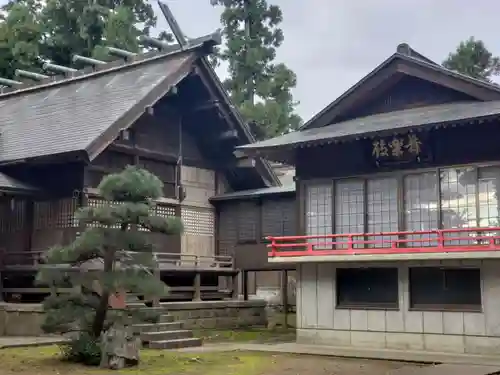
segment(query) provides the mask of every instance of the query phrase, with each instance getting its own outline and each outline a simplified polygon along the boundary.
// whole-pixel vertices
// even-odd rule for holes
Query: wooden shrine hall
[[[157,175],[164,184],[164,197],[157,202],[156,214],[162,216],[179,216],[186,228],[182,235],[174,236],[150,235],[156,247],[161,278],[170,286],[172,299],[215,299],[235,295],[237,269],[231,254],[218,255],[217,246],[216,210],[209,200],[213,196],[245,189],[256,189],[279,186],[279,180],[267,162],[260,159],[250,161],[238,159],[234,154],[235,147],[253,142],[249,129],[233,106],[206,57],[221,40],[220,32],[190,40],[183,39],[173,45],[148,37],[141,37],[141,44],[150,51],[139,55],[113,48],[108,51],[115,61],[107,63],[82,56],[74,56],[75,64],[82,66],[80,70],[45,63],[43,74],[18,69],[15,80],[0,78],[0,234],[0,295],[8,300],[39,301],[48,290],[34,286],[34,277],[43,253],[52,246],[71,243],[83,229],[75,219],[75,209],[85,206],[99,206],[103,202],[96,188],[104,175],[121,171],[126,165],[138,165]],[[219,277],[230,278],[233,282],[219,283]]]
[[[474,79],[446,69],[404,44],[400,44],[396,51],[359,82],[316,115],[299,130],[279,137],[238,148],[247,155],[295,165],[297,228],[295,233],[269,237],[269,264],[297,266],[297,338],[299,342],[339,347],[385,349],[497,355],[500,341],[500,163],[500,86]]]

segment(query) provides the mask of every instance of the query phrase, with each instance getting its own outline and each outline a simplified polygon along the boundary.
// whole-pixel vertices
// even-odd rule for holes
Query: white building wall
[[[312,263],[302,264],[297,267],[297,342],[302,343],[341,346],[357,346],[375,348],[448,352],[479,354],[500,354],[500,260],[453,261],[399,262],[399,310],[335,309],[336,297],[335,278],[337,263]],[[482,294],[483,312],[467,312],[409,311],[408,268],[418,266],[463,266],[480,267],[482,280]],[[341,267],[356,267],[360,264],[350,263]],[[371,264],[369,266],[388,266],[388,264]]]

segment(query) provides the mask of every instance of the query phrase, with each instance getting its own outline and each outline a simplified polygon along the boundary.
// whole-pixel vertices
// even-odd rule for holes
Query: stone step
[[[133,327],[136,332],[144,333],[149,332],[167,331],[176,330],[182,329],[182,326],[183,322],[179,321],[174,322],[152,323],[147,323],[135,324]]]
[[[173,322],[175,321],[175,317],[173,315],[167,314],[161,314],[159,318],[159,323],[166,323]]]
[[[193,332],[189,330],[173,330],[171,331],[145,332],[141,334],[141,340],[146,343],[156,341],[164,341],[180,339],[193,338]]]
[[[192,337],[193,338],[185,338],[169,340],[154,341],[150,342],[147,346],[151,349],[177,349],[191,347],[197,347],[202,345],[202,341],[200,338],[196,338]]]

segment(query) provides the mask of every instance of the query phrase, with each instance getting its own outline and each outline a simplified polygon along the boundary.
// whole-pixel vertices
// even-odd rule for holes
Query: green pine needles
[[[84,207],[78,211],[77,218],[81,224],[86,224],[86,230],[70,245],[54,247],[47,252],[44,265],[39,272],[37,279],[40,283],[54,287],[54,292],[42,303],[47,316],[42,329],[50,333],[62,333],[77,331],[96,339],[112,324],[119,320],[131,323],[151,320],[142,310],[131,310],[109,309],[108,304],[110,296],[125,292],[143,295],[147,298],[161,297],[167,293],[167,286],[153,274],[156,263],[154,255],[154,248],[148,240],[150,231],[166,234],[177,234],[183,231],[182,223],[176,218],[166,218],[153,215],[156,199],[162,196],[163,184],[156,176],[145,170],[132,166],[128,166],[120,173],[108,175],[100,182],[99,191],[104,200],[102,207]],[[73,293],[58,293],[57,288],[70,288]]]

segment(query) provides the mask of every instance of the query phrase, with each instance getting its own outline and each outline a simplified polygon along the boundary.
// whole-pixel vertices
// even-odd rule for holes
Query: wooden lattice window
[[[78,223],[75,217],[75,213],[78,207],[78,200],[75,198],[64,198],[64,199],[45,201],[38,201],[34,203],[34,226],[36,230],[46,229],[69,228],[78,226]]]
[[[26,214],[27,202],[24,200],[16,198],[2,200],[0,207],[0,233],[11,233],[20,231],[25,229],[26,223]]]
[[[213,210],[209,209],[188,207],[182,207],[181,212],[181,217],[184,227],[184,233],[188,234],[199,235],[214,236],[214,214]]]

